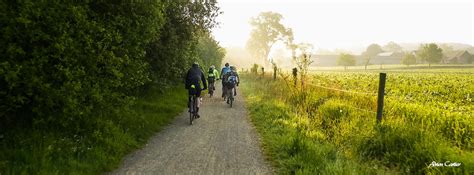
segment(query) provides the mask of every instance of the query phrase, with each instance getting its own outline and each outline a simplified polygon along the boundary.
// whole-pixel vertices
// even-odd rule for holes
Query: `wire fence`
[[[364,95],[377,96],[377,93],[365,92],[352,91],[340,89],[328,87],[317,85],[313,83],[310,83],[311,86],[316,87],[322,88],[324,89],[337,91],[342,92],[356,94]]]
[[[312,87],[316,87],[328,90],[336,91],[345,93],[361,95],[364,95],[373,97],[379,95],[376,93],[367,92],[353,91],[343,89],[339,89],[330,87],[323,86],[315,84],[313,83],[315,82],[310,82],[312,83],[307,83]],[[364,109],[351,105],[346,105],[346,106],[356,110],[373,114],[377,114],[378,113],[371,110]]]

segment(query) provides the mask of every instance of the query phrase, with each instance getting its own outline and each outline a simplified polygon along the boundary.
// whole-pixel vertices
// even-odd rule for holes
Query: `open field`
[[[439,69],[400,71],[387,71],[386,95],[382,123],[376,124],[376,117],[378,80],[378,71],[312,71],[304,86],[299,81],[295,87],[291,78],[286,81],[279,79],[275,81],[268,77],[245,76],[244,81],[248,81],[248,86],[244,84],[250,114],[263,139],[266,154],[270,155],[280,173],[348,173],[365,174],[369,173],[446,174],[472,174],[474,170],[473,138],[474,130],[472,114],[474,110],[474,69],[470,68],[456,69],[444,68]],[[430,164],[447,161],[461,163],[455,167],[430,167]]]
[[[370,70],[377,71],[404,71],[419,72],[430,71],[449,70],[459,72],[470,71],[474,68],[474,64],[435,64],[431,65],[431,67],[427,64],[420,64],[407,66],[405,65],[397,65],[391,64],[389,65],[369,65],[367,66],[367,70],[372,71]],[[312,66],[309,70],[316,71],[343,71],[345,67],[341,66],[326,67],[322,66]],[[347,71],[366,71],[364,66],[359,66],[349,66]]]

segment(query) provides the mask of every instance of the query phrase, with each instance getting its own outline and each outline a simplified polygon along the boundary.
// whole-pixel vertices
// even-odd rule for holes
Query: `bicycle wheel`
[[[230,106],[232,109],[234,99],[233,92],[232,88],[229,93]]]
[[[210,97],[212,98],[214,90],[213,91],[213,86],[210,86],[208,92],[209,90]]]
[[[195,112],[196,108],[195,107],[195,97],[193,96],[191,97],[190,106],[190,110],[189,112],[190,116],[189,114],[190,120],[190,125],[194,124],[193,123]]]
[[[190,125],[194,124],[193,123],[193,112],[191,112],[189,113],[190,121]]]

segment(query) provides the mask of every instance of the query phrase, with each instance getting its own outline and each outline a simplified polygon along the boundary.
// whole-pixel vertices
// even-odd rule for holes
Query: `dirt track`
[[[265,162],[259,146],[258,137],[248,118],[243,99],[239,91],[232,109],[220,98],[221,92],[220,81],[216,83],[216,91],[215,95],[211,100],[207,94],[204,98],[200,113],[201,118],[196,120],[192,126],[189,125],[189,114],[185,111],[177,117],[171,124],[151,138],[146,146],[127,156],[122,163],[121,167],[111,174],[272,174],[270,166]]]

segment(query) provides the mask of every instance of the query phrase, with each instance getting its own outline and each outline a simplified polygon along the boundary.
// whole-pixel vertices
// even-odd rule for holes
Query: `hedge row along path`
[[[238,89],[238,94],[235,99],[233,108],[231,108],[220,98],[221,92],[221,81],[216,83],[215,97],[211,98],[207,95],[203,98],[203,102],[200,113],[201,118],[196,120],[192,126],[189,125],[189,116],[187,109],[181,114],[168,126],[151,138],[146,146],[125,157],[121,167],[111,174],[272,174],[272,169],[269,164],[265,160],[260,148],[259,138],[248,117],[243,98]]]

